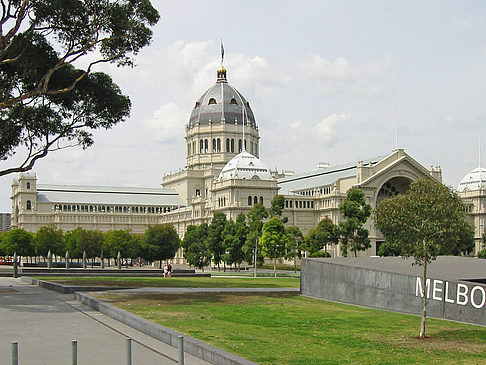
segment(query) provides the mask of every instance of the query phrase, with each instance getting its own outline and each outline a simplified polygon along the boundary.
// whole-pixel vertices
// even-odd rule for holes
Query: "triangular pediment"
[[[422,178],[433,178],[429,171],[414,159],[408,155],[402,152],[403,155],[395,159],[390,159],[386,158],[375,166],[374,169],[376,169],[373,174],[361,182],[357,186],[361,188],[379,188],[383,182],[394,177],[406,177],[413,181]],[[387,163],[387,159],[390,161]]]

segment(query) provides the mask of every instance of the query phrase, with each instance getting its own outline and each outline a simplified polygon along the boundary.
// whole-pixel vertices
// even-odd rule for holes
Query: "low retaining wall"
[[[257,364],[248,360],[215,347],[193,338],[186,336],[169,328],[159,325],[101,301],[87,294],[77,292],[74,297],[82,303],[89,306],[94,309],[135,329],[174,347],[178,348],[178,336],[183,335],[184,337],[184,351],[209,363],[219,365],[255,365]]]
[[[423,300],[422,293],[424,288],[429,299],[428,306],[428,316],[482,325],[486,325],[486,286],[480,283],[458,280],[447,280],[437,277],[432,277],[424,284],[420,275],[409,275],[338,264],[317,259],[304,259],[301,264],[301,294],[308,296],[357,305],[406,313],[421,315],[423,310]]]

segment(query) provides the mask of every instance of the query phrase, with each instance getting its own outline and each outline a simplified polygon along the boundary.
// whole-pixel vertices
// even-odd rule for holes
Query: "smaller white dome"
[[[243,151],[234,157],[224,166],[219,175],[219,179],[229,179],[233,178],[242,179],[251,179],[256,177],[262,180],[271,180],[272,178],[270,172],[262,162],[256,157],[245,151]]]
[[[477,190],[481,188],[486,188],[486,168],[479,167],[466,174],[457,187],[457,191],[461,192],[466,189],[471,190]]]

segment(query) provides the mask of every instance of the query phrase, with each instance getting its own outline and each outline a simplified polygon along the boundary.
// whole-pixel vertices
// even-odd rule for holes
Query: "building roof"
[[[485,189],[486,187],[486,168],[479,167],[466,174],[457,187],[458,192],[462,192],[465,190],[479,190],[480,188]]]
[[[271,180],[272,178],[271,173],[263,163],[263,162],[256,157],[245,151],[243,151],[231,159],[223,168],[220,173],[219,178],[228,179],[234,178],[243,179],[251,179],[257,177],[261,180]]]
[[[183,205],[178,195],[174,190],[155,188],[106,187],[95,186],[37,184],[38,198],[38,202],[45,203],[87,204],[125,205],[142,206],[181,206]]]
[[[340,179],[348,177],[352,177],[357,175],[357,168],[358,162],[354,162],[341,165],[328,167],[326,166],[319,166],[314,170],[305,173],[293,175],[278,179],[278,186],[280,187],[279,194],[291,194],[294,192],[330,185]],[[374,165],[387,156],[380,156],[360,161],[365,165]]]
[[[243,125],[243,120],[245,125],[255,128],[257,127],[253,112],[249,104],[242,94],[230,85],[226,79],[226,69],[218,70],[218,77],[217,82],[202,95],[196,103],[192,111],[188,125],[189,128],[199,125],[219,124],[223,122],[226,124],[234,124]]]

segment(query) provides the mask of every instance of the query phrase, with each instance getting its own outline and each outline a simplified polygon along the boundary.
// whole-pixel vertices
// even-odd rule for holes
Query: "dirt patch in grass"
[[[215,305],[225,305],[250,304],[253,302],[260,304],[271,304],[275,302],[271,298],[286,298],[299,295],[296,293],[276,292],[267,294],[257,293],[216,293],[212,292],[208,293],[129,293],[104,294],[97,292],[91,294],[107,302],[114,303],[125,304],[129,303],[134,306],[158,306],[161,302],[165,305],[192,305],[203,302]]]

